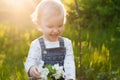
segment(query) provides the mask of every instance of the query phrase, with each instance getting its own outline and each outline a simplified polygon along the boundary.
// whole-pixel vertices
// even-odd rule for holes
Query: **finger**
[[[38,75],[34,73],[33,72],[33,77],[36,78],[40,79],[41,78],[40,75]]]
[[[37,66],[34,70],[34,75],[39,78],[40,78],[40,72],[39,74]]]
[[[39,74],[38,69],[37,66],[34,71],[36,75],[37,73],[39,76],[40,72]]]

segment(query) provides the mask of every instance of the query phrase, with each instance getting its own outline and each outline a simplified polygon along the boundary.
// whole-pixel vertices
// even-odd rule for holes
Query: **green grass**
[[[37,38],[37,35],[32,33],[38,32],[34,29],[32,31],[32,27],[27,27],[29,26],[25,25],[24,24],[25,28],[24,27],[9,23],[0,23],[0,46],[1,44],[0,49],[0,80],[27,80],[27,78],[24,68],[24,64],[28,51],[30,43],[36,36]]]
[[[82,41],[82,65],[80,65],[79,57],[78,46],[79,43],[77,42],[78,32],[73,28],[69,24],[66,30],[65,28],[65,33],[64,31],[63,36],[70,38],[73,42],[74,54],[75,56],[77,76],[78,78],[79,72],[79,67],[80,69],[81,80],[119,80],[120,78],[120,62],[119,64],[120,58],[119,59],[120,53],[120,48],[119,44],[120,44],[119,32],[114,29],[102,29],[98,30],[94,29],[93,30],[87,29],[82,29],[82,37],[81,35]],[[30,23],[29,25],[27,24],[20,25],[13,23],[7,23],[1,22],[0,25],[0,80],[28,80],[27,76],[26,75],[24,67],[24,63],[26,59],[31,41],[40,36],[41,34],[40,32],[36,30],[36,29],[32,24],[32,27]]]

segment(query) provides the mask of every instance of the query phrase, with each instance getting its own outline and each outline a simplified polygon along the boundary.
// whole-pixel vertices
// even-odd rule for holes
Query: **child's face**
[[[52,41],[57,41],[59,36],[60,36],[63,31],[64,27],[63,26],[64,22],[64,18],[63,15],[59,15],[57,16],[53,16],[46,18],[43,17],[40,23],[40,26],[43,33],[43,35],[47,40]],[[49,13],[48,12],[48,14],[49,14]]]

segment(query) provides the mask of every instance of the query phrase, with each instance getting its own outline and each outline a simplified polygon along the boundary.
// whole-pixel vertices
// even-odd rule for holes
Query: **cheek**
[[[63,32],[64,31],[64,27],[63,26],[60,30],[60,32]]]
[[[43,28],[42,26],[42,31],[45,33],[49,32],[49,29],[44,26]]]
[[[50,29],[46,28],[44,32],[47,34],[49,34],[53,31]]]

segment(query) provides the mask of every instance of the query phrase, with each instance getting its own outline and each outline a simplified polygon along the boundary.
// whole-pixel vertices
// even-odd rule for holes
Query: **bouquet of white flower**
[[[42,60],[41,63],[39,66],[39,71],[41,75],[42,80],[52,80],[53,76],[56,80],[62,78],[60,77],[64,78],[65,72],[64,74],[63,67],[64,66],[59,66],[59,64],[56,64],[52,66],[53,65],[46,65],[43,69],[44,62]]]

